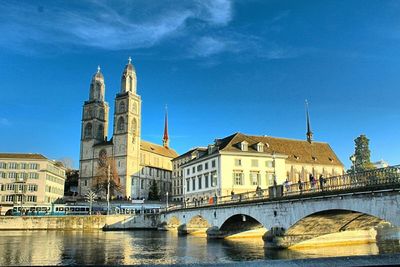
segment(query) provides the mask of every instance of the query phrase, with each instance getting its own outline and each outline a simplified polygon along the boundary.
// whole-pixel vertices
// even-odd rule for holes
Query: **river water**
[[[194,236],[177,236],[177,232],[141,231],[109,232],[95,231],[91,232],[73,231],[5,231],[0,233],[0,266],[9,265],[79,265],[88,264],[92,265],[145,264],[163,264],[218,263],[224,263],[249,260],[261,260],[315,258],[338,256],[371,255],[390,253],[400,253],[400,246],[399,241],[385,242],[368,244],[333,247],[327,247],[298,250],[270,251],[264,249],[262,238],[249,239],[215,240],[209,241],[205,238]]]

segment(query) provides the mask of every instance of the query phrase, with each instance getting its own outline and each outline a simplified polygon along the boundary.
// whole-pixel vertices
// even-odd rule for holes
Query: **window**
[[[212,168],[215,168],[216,167],[216,163],[215,160],[212,160],[211,164]]]
[[[204,174],[205,184],[205,188],[208,188],[209,186],[209,175],[208,174]]]
[[[242,151],[248,151],[248,143],[246,141],[242,141],[240,144],[240,147]]]
[[[117,126],[118,131],[124,131],[125,127],[125,122],[123,117],[119,117],[118,121]]]
[[[234,171],[233,175],[234,181],[233,180],[234,184],[235,185],[244,185],[244,175],[242,171]]]
[[[4,162],[0,162],[0,168],[2,169],[6,169],[7,168],[7,164]]]
[[[209,169],[208,168],[208,162],[206,162],[205,165],[205,170]]]
[[[192,172],[194,175],[195,171],[195,167],[192,168]]]
[[[198,173],[200,171],[202,171],[203,166],[202,165],[198,165],[197,168]]]
[[[260,143],[258,143],[257,146],[257,151],[259,152],[263,152],[264,150],[264,144]]]
[[[123,102],[121,102],[119,106],[119,112],[121,113],[125,112],[125,103]]]
[[[103,125],[99,125],[98,127],[97,134],[97,138],[99,139],[103,139],[104,137],[104,129]]]
[[[192,190],[195,191],[195,178],[192,178]]]
[[[9,163],[9,169],[18,169],[19,168],[19,164],[14,162],[10,162],[12,163]]]
[[[144,179],[141,179],[140,184],[141,189],[144,189]]]
[[[258,167],[258,160],[256,159],[252,159],[251,162],[251,166],[254,167]]]
[[[89,185],[87,184],[87,180],[84,180],[84,186],[85,186]]]
[[[190,179],[186,179],[186,187],[188,193],[190,190]]]
[[[90,138],[92,135],[92,125],[93,124],[89,123],[87,124],[86,124],[84,132],[84,137],[86,138]]]
[[[256,186],[260,185],[260,176],[259,172],[251,171],[250,173],[250,177],[251,185]]]
[[[272,173],[267,172],[266,175],[266,182],[268,186],[273,186],[274,184],[274,174]]]
[[[212,187],[216,187],[217,185],[217,174],[215,171],[211,173],[211,185]]]
[[[235,166],[242,166],[242,160],[240,159],[235,159]]]
[[[268,161],[265,162],[265,166],[269,168],[272,168],[273,166],[273,161],[268,160]]]
[[[190,175],[190,169],[188,167],[187,171],[187,175]]]
[[[198,178],[198,189],[202,189],[202,175],[199,175]]]

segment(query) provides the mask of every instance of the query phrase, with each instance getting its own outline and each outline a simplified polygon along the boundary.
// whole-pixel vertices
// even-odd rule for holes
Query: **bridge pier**
[[[317,236],[317,235],[313,236],[307,235],[288,235],[286,229],[282,227],[273,227],[263,235],[264,245],[265,248],[274,249],[286,249],[294,245]]]
[[[222,239],[226,237],[226,233],[223,231],[221,231],[219,227],[215,226],[208,228],[206,232],[207,236],[207,239]]]
[[[177,228],[178,234],[179,235],[183,236],[186,235],[205,235],[207,230],[207,227],[188,227],[187,224],[182,224]]]

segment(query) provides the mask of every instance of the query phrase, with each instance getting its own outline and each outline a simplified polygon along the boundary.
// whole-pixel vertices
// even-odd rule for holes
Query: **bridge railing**
[[[265,189],[261,189],[249,192],[224,196],[210,198],[209,200],[187,202],[182,205],[171,208],[168,210],[186,208],[210,206],[217,205],[270,199],[275,197],[300,196],[314,194],[323,194],[329,192],[351,191],[355,191],[363,189],[371,189],[384,186],[400,185],[400,165],[366,171],[353,173],[319,179],[317,176],[313,183],[309,181],[300,181],[293,183],[286,183]]]

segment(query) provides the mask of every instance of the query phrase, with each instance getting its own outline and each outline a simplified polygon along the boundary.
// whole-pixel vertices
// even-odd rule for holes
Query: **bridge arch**
[[[250,215],[241,213],[242,214],[235,214],[229,217],[223,222],[219,228],[219,233],[222,237],[226,237],[233,236],[238,234],[248,232],[244,236],[252,236],[256,235],[261,236],[265,233],[266,229],[262,222]]]

